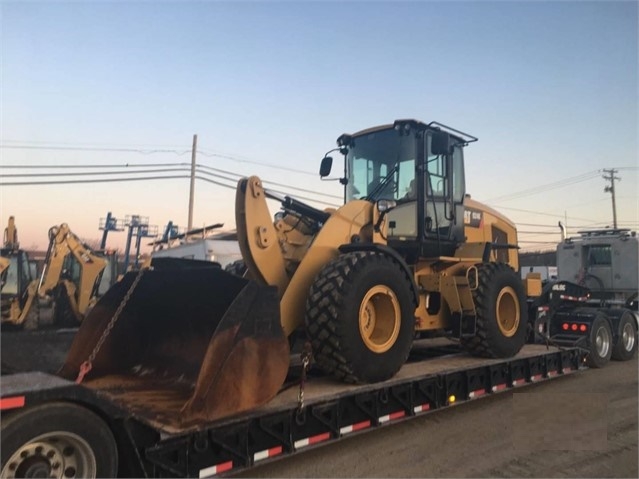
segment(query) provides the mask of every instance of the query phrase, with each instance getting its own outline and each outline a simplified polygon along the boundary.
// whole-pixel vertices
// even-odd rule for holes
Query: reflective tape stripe
[[[341,434],[345,434],[370,427],[371,423],[370,420],[366,420],[368,421],[363,421],[352,425],[346,426],[341,428],[340,431]]]
[[[563,373],[566,374],[573,372],[573,369],[570,367],[565,367],[567,368],[563,368]]]
[[[485,394],[486,392],[486,390],[485,389],[481,389],[479,390],[473,391],[469,393],[469,398],[471,399],[479,397]]]
[[[294,447],[297,449],[304,447],[324,441],[330,438],[330,433],[326,432],[318,435],[303,439],[294,442]]]
[[[227,461],[229,462],[222,463],[203,469],[199,470],[199,478],[209,477],[232,469],[233,465],[233,461]]]
[[[25,396],[17,396],[15,397],[0,398],[0,410],[4,410],[18,408],[25,406]]]
[[[518,386],[526,383],[525,379],[515,379],[517,380],[513,380],[513,386]]]
[[[550,377],[554,377],[558,375],[559,374],[558,371],[554,370],[556,371],[548,371],[548,376]]]
[[[379,423],[383,423],[400,418],[405,416],[405,411],[401,410],[403,411],[398,411],[394,413],[380,417],[379,419]]]
[[[496,392],[499,391],[504,390],[507,388],[507,384],[503,383],[503,384],[496,385],[491,388],[492,392]]]
[[[413,408],[414,412],[417,413],[428,411],[430,409],[430,405],[428,404],[422,404],[424,405],[420,405]]]
[[[531,381],[536,381],[541,380],[543,376],[540,374],[536,374],[538,375],[534,375],[531,377]]]
[[[276,447],[272,448],[261,451],[254,454],[254,462],[269,458],[269,457],[273,457],[282,453],[283,449],[281,445]]]

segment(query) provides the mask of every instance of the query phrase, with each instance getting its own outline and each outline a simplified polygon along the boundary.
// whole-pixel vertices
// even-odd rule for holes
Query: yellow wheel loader
[[[476,138],[435,122],[427,124],[413,120],[403,120],[338,138],[338,149],[344,156],[345,204],[339,208],[322,211],[288,196],[280,196],[264,188],[258,177],[243,178],[238,184],[235,204],[237,233],[247,272],[243,279],[206,263],[165,258],[152,261],[151,269],[128,274],[101,299],[82,324],[60,374],[65,378],[82,380],[86,386],[100,390],[131,411],[144,411],[178,431],[237,413],[268,402],[283,385],[289,366],[289,339],[299,333],[311,339],[313,359],[323,370],[349,382],[376,382],[392,377],[405,363],[415,336],[444,334],[459,341],[471,354],[492,357],[511,357],[519,351],[526,339],[527,318],[525,286],[518,276],[517,234],[514,224],[495,211],[471,199],[465,192],[463,148]],[[325,156],[319,173],[323,177],[329,176],[333,158]],[[273,217],[266,199],[278,200],[283,208]]]

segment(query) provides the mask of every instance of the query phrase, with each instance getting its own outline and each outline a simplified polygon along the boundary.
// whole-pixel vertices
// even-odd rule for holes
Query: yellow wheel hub
[[[395,343],[399,334],[401,322],[401,311],[398,300],[394,292],[389,287],[378,285],[370,289],[365,296],[360,304],[359,317],[359,328],[362,339],[367,347],[372,351],[376,353],[382,353],[388,351]]]
[[[496,307],[497,323],[502,334],[506,337],[513,337],[517,330],[520,322],[520,314],[519,301],[516,293],[512,287],[506,287],[501,290],[497,298]]]

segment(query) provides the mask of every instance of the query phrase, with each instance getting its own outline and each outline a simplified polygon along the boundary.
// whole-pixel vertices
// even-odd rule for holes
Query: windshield
[[[356,199],[362,199],[374,193],[370,199],[375,200],[383,198],[396,200],[411,199],[411,183],[414,184],[415,172],[415,141],[412,133],[400,135],[398,131],[392,128],[356,137],[352,140],[346,159],[348,183],[346,190],[346,202]],[[386,185],[382,189],[378,186],[385,181]]]

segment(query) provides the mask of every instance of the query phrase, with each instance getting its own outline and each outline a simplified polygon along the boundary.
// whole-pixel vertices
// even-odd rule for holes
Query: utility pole
[[[609,176],[604,175],[603,178],[608,181],[610,181],[610,185],[604,188],[604,192],[610,192],[612,197],[613,221],[614,229],[617,229],[616,199],[615,196],[615,180],[621,180],[621,178],[615,176],[615,174],[618,171],[614,169],[603,169],[604,173],[608,174]]]
[[[193,219],[194,190],[195,180],[196,153],[197,147],[197,134],[193,134],[193,141],[191,163],[190,188],[189,204],[188,219],[188,223],[187,232],[192,229]]]

